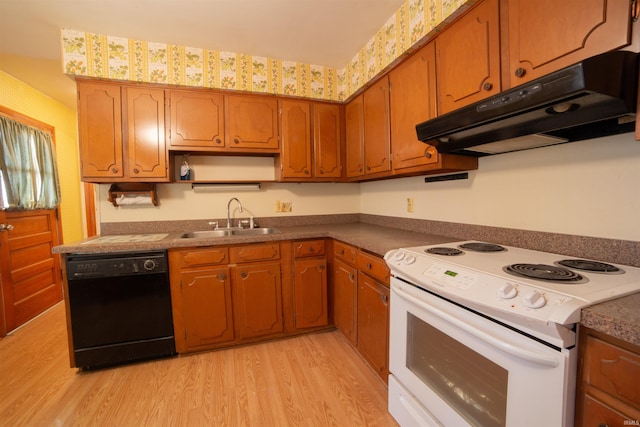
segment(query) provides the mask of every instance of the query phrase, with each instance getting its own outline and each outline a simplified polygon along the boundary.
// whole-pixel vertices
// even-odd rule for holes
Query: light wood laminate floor
[[[339,332],[318,333],[266,343],[149,362],[90,372],[82,372],[69,367],[64,310],[62,303],[0,341],[0,426],[259,426],[398,426],[387,411],[387,388]]]

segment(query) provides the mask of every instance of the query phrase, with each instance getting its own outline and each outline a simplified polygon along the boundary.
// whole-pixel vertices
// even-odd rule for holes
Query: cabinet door
[[[365,173],[367,175],[391,171],[390,149],[390,125],[389,102],[389,84],[388,77],[384,77],[364,92],[363,97]]]
[[[310,104],[306,102],[286,100],[281,100],[280,105],[281,129],[282,144],[280,160],[281,178],[311,178],[312,174],[311,161],[311,129]]]
[[[266,263],[268,264],[242,265],[234,268],[234,313],[236,317],[238,335],[242,338],[249,338],[273,334],[283,331],[281,291],[280,263]]]
[[[386,382],[388,375],[388,345],[389,323],[389,289],[368,276],[364,274],[358,274],[357,311],[357,347],[360,353]]]
[[[185,346],[187,350],[193,350],[217,343],[232,341],[234,337],[232,309],[231,282],[228,268],[211,268],[192,271],[184,271],[181,275],[181,312],[176,314],[182,316],[182,320]],[[176,334],[181,332],[176,330]]]
[[[436,84],[435,47],[434,43],[429,43],[409,59],[390,72],[390,80],[391,137],[393,156],[393,171],[407,168],[438,163],[438,152],[428,145],[417,139],[416,128],[417,124],[436,117]]]
[[[170,105],[171,117],[169,139],[171,147],[179,149],[199,147],[204,148],[224,148],[224,99],[222,94],[199,91],[186,91],[172,90],[170,94]]]
[[[146,87],[125,87],[126,109],[125,126],[126,130],[127,162],[127,175],[132,180],[168,180],[167,159],[167,153],[165,139],[165,90]]]
[[[560,2],[552,0],[509,0],[508,5],[509,37],[509,74],[512,87],[578,62],[586,58],[627,45],[631,42],[631,18],[629,1],[586,0],[567,0]]]
[[[357,270],[350,266],[339,261],[335,261],[333,271],[334,294],[333,299],[333,309],[335,326],[355,345],[357,345],[357,315],[356,311],[357,285]]]
[[[500,79],[500,53],[498,0],[486,0],[480,3],[469,12],[438,35],[435,41],[436,49],[437,85],[438,101],[438,114],[441,115],[500,92],[501,88]]]
[[[234,95],[225,96],[227,121],[227,138],[229,150],[244,150],[277,153],[279,148],[279,142],[277,104],[277,99],[270,97],[266,97]]]
[[[295,322],[296,328],[300,329],[312,327],[324,326],[328,324],[326,259],[311,259],[295,260],[295,267],[294,288],[295,308]]]
[[[124,174],[122,134],[121,99],[120,86],[115,85],[78,81],[78,116],[82,179],[90,181],[94,178],[122,178]]]
[[[341,155],[341,129],[340,106],[333,104],[321,104],[317,103],[313,105],[313,136],[314,158],[314,176],[317,178],[341,178],[342,174]]]
[[[364,124],[363,97],[360,95],[347,104],[345,108],[346,146],[346,172],[347,178],[356,178],[364,175]]]

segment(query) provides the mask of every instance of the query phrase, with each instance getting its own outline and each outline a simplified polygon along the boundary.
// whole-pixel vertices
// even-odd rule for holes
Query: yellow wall
[[[55,127],[56,152],[60,179],[62,201],[60,209],[64,242],[72,242],[82,239],[84,235],[79,167],[77,128],[76,112],[1,70],[0,71],[0,105]]]

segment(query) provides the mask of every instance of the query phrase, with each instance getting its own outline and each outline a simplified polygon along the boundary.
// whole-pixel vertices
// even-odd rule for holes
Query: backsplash
[[[408,50],[426,36],[430,35],[438,25],[452,18],[477,0],[406,0],[397,11],[344,68],[340,69],[273,58],[254,56],[242,53],[227,52],[130,39],[108,35],[95,34],[71,29],[62,29],[63,71],[70,75],[142,82],[232,90],[312,98],[333,101],[344,101]]]

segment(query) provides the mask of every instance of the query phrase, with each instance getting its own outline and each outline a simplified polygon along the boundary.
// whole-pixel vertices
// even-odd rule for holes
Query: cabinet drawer
[[[197,267],[201,266],[227,264],[229,263],[229,255],[228,248],[224,247],[210,247],[212,248],[200,249],[180,250],[179,260],[181,268]]]
[[[325,255],[325,240],[307,240],[305,241],[298,241],[294,242],[294,249],[295,257],[297,258],[314,256]]]
[[[230,248],[230,258],[232,263],[239,263],[259,261],[263,261],[276,260],[280,259],[280,245],[277,243],[266,243],[262,244],[258,244],[242,246],[238,246]]]
[[[588,335],[586,341],[584,368],[585,372],[584,381],[593,387],[601,390],[616,398],[640,408],[640,388],[636,382],[640,376],[640,356],[592,336]]]
[[[583,425],[585,426],[589,425],[598,426],[624,426],[624,421],[629,419],[615,410],[609,407],[590,396],[586,395],[584,398]]]
[[[357,265],[359,270],[377,279],[387,285],[389,285],[390,273],[385,261],[380,257],[360,251],[357,257]]]
[[[357,248],[347,244],[338,241],[334,241],[333,246],[333,253],[335,258],[340,259],[355,266],[358,252]]]

